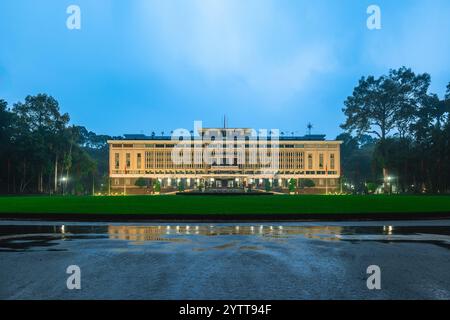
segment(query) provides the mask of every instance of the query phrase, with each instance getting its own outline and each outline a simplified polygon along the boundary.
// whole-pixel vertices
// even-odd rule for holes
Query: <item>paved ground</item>
[[[242,224],[200,224],[196,225],[176,224],[65,223],[55,222],[0,221],[0,299],[247,299],[450,299],[450,220],[443,221],[318,223]],[[378,265],[381,269],[381,290],[368,290],[366,284],[368,265]],[[81,269],[81,290],[68,290],[66,268],[70,265],[78,265]]]

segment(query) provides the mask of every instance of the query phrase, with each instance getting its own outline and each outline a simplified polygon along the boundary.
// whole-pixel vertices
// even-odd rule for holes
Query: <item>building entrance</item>
[[[235,188],[237,186],[233,179],[221,179],[214,182],[216,182],[215,187],[220,188]]]

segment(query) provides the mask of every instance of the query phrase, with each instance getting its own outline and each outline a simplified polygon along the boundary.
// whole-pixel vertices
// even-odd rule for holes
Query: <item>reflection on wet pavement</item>
[[[430,225],[423,226],[363,225],[352,226],[340,225],[297,225],[293,223],[273,224],[194,224],[124,225],[100,223],[94,224],[79,224],[75,223],[55,224],[40,224],[31,222],[27,224],[9,224],[5,220],[0,225],[0,252],[11,251],[24,251],[39,248],[43,249],[56,246],[62,241],[103,239],[127,241],[130,245],[143,245],[150,242],[175,242],[180,243],[192,241],[196,237],[219,237],[223,243],[215,245],[213,249],[222,250],[237,246],[236,243],[230,242],[229,237],[234,239],[255,238],[260,244],[247,246],[247,245],[240,246],[240,249],[259,250],[264,248],[264,241],[288,239],[294,237],[324,241],[347,241],[356,242],[367,241],[390,242],[419,242],[436,244],[443,247],[450,248],[450,226]],[[194,248],[193,250],[201,251],[209,248]],[[54,248],[50,250],[59,250]]]
[[[259,299],[450,299],[450,220],[355,222],[210,223],[107,223],[31,221],[0,221],[0,299]],[[66,288],[66,267],[75,264],[82,269],[82,290],[75,292]],[[382,290],[367,290],[367,267],[376,264],[382,269]]]

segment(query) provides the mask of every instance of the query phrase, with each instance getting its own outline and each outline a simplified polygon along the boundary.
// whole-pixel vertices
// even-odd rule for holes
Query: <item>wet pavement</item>
[[[450,220],[421,221],[252,223],[189,223],[88,223],[33,221],[0,221],[0,299],[450,299]],[[81,270],[81,290],[68,290],[66,284],[67,277],[66,267],[77,264]],[[368,290],[366,283],[368,276],[366,270],[369,265],[378,265],[381,270],[381,290]]]

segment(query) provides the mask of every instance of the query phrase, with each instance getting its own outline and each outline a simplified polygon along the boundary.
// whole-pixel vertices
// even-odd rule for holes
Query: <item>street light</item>
[[[388,176],[387,179],[389,187],[389,194],[392,194],[392,185],[391,180],[393,180],[393,177],[392,176]]]

